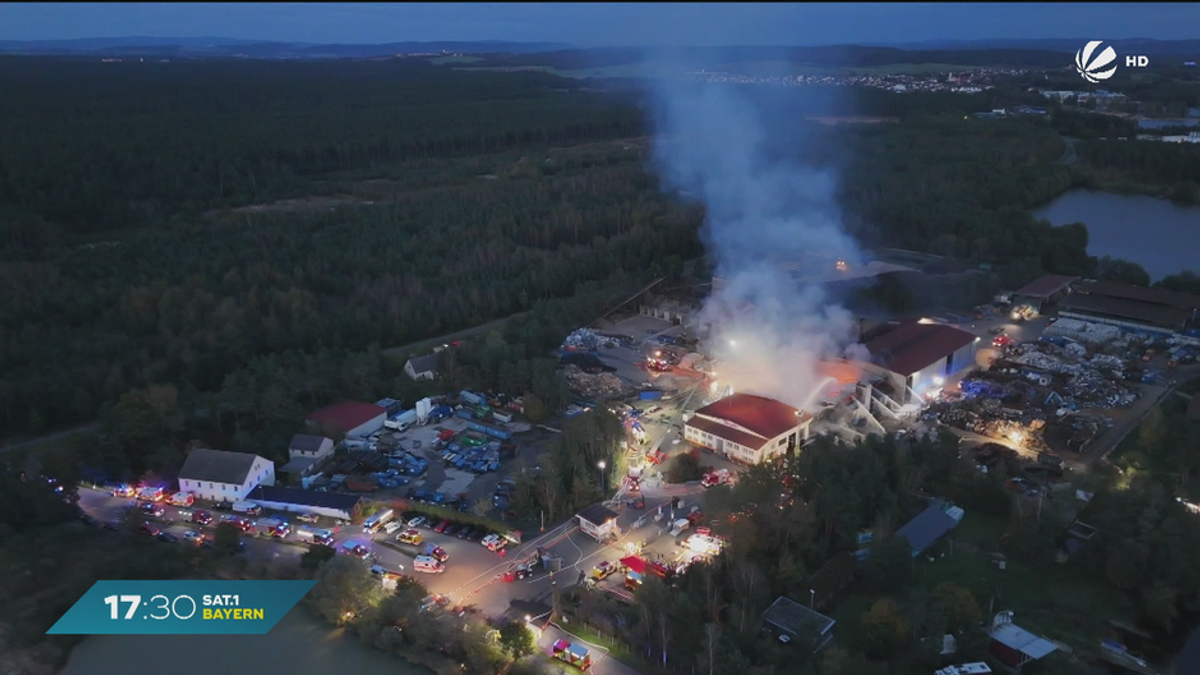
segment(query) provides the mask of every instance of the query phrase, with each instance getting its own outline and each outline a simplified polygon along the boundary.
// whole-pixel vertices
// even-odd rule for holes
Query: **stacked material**
[[[1046,328],[1045,335],[1061,335],[1091,345],[1106,345],[1121,340],[1122,336],[1121,330],[1115,326],[1104,324],[1088,322],[1073,319],[1063,318]]]
[[[586,328],[580,328],[567,336],[564,341],[563,348],[578,349],[590,351],[599,349],[605,347],[616,347],[620,342],[614,338],[597,334]]]
[[[620,396],[627,388],[620,378],[610,373],[589,374],[584,372],[576,366],[568,366],[562,369],[569,386],[572,390],[588,398],[606,399]]]

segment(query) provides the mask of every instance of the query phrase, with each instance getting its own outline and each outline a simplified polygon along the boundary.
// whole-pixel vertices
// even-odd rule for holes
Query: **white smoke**
[[[818,286],[801,287],[779,264],[799,263],[807,270],[834,270],[837,259],[859,261],[858,247],[842,229],[833,171],[806,163],[804,147],[781,150],[782,139],[794,139],[801,115],[757,105],[734,87],[661,81],[655,93],[656,157],[665,182],[700,199],[708,209],[704,240],[722,283],[704,305],[700,323],[712,325],[707,348],[719,361],[717,381],[740,391],[771,397],[811,411],[824,398],[813,390],[822,379],[813,368],[819,359],[836,358],[855,338],[853,315],[827,298]]]

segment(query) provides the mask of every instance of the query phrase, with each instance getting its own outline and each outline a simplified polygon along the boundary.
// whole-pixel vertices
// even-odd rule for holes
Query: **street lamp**
[[[810,589],[810,609],[814,608],[815,606],[815,591],[814,589]]]
[[[602,493],[607,497],[606,476],[605,470],[606,468],[606,463],[603,461],[599,461],[597,465],[600,470],[601,474],[602,484]]]

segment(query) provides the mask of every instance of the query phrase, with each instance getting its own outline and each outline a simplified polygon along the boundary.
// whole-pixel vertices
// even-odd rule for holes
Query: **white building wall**
[[[347,437],[362,437],[367,436],[383,427],[386,420],[386,412],[381,412],[378,416],[352,429],[347,432]]]
[[[747,464],[758,464],[765,460],[786,452],[789,439],[795,434],[797,447],[808,437],[808,423],[793,428],[767,442],[760,448],[751,448],[723,438],[715,434],[703,431],[690,425],[685,425],[685,440],[694,445],[706,448]]]
[[[313,506],[263,500],[250,500],[266,509],[280,511],[288,513],[305,514],[312,514],[337,519],[351,520],[352,514],[346,511],[329,507]]]
[[[261,457],[256,457],[244,484],[233,484],[187,479],[179,479],[181,491],[191,491],[197,499],[218,502],[233,502],[242,500],[258,485],[275,486],[274,463]]]
[[[293,459],[300,457],[305,457],[319,459],[333,453],[334,447],[332,440],[324,437],[318,450],[312,451],[289,449],[289,457]]]

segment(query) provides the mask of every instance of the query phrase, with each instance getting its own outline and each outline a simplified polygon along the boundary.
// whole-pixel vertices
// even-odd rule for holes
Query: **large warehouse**
[[[1013,292],[1012,305],[1029,305],[1041,312],[1045,311],[1048,305],[1058,302],[1070,293],[1072,285],[1080,281],[1080,277],[1064,275],[1046,275]]]
[[[976,364],[976,351],[979,338],[971,333],[946,325],[920,320],[886,322],[867,335],[863,345],[872,356],[872,362],[861,364],[865,371],[882,376],[890,389],[892,398],[901,403],[909,403],[926,394],[940,389],[945,379],[969,369]]]
[[[351,401],[346,401],[312,412],[305,419],[311,425],[342,432],[346,437],[363,437],[383,428],[387,413],[386,409],[378,405]]]
[[[1060,302],[1060,316],[1113,325],[1130,330],[1164,334],[1183,333],[1196,318],[1197,311],[1200,307],[1200,297],[1162,289],[1137,286],[1108,281],[1096,281],[1076,285],[1073,293]]]
[[[733,394],[700,409],[685,424],[685,439],[692,444],[718,452],[733,460],[749,464],[757,464],[799,445],[807,439],[811,416],[776,400],[749,394]]]

